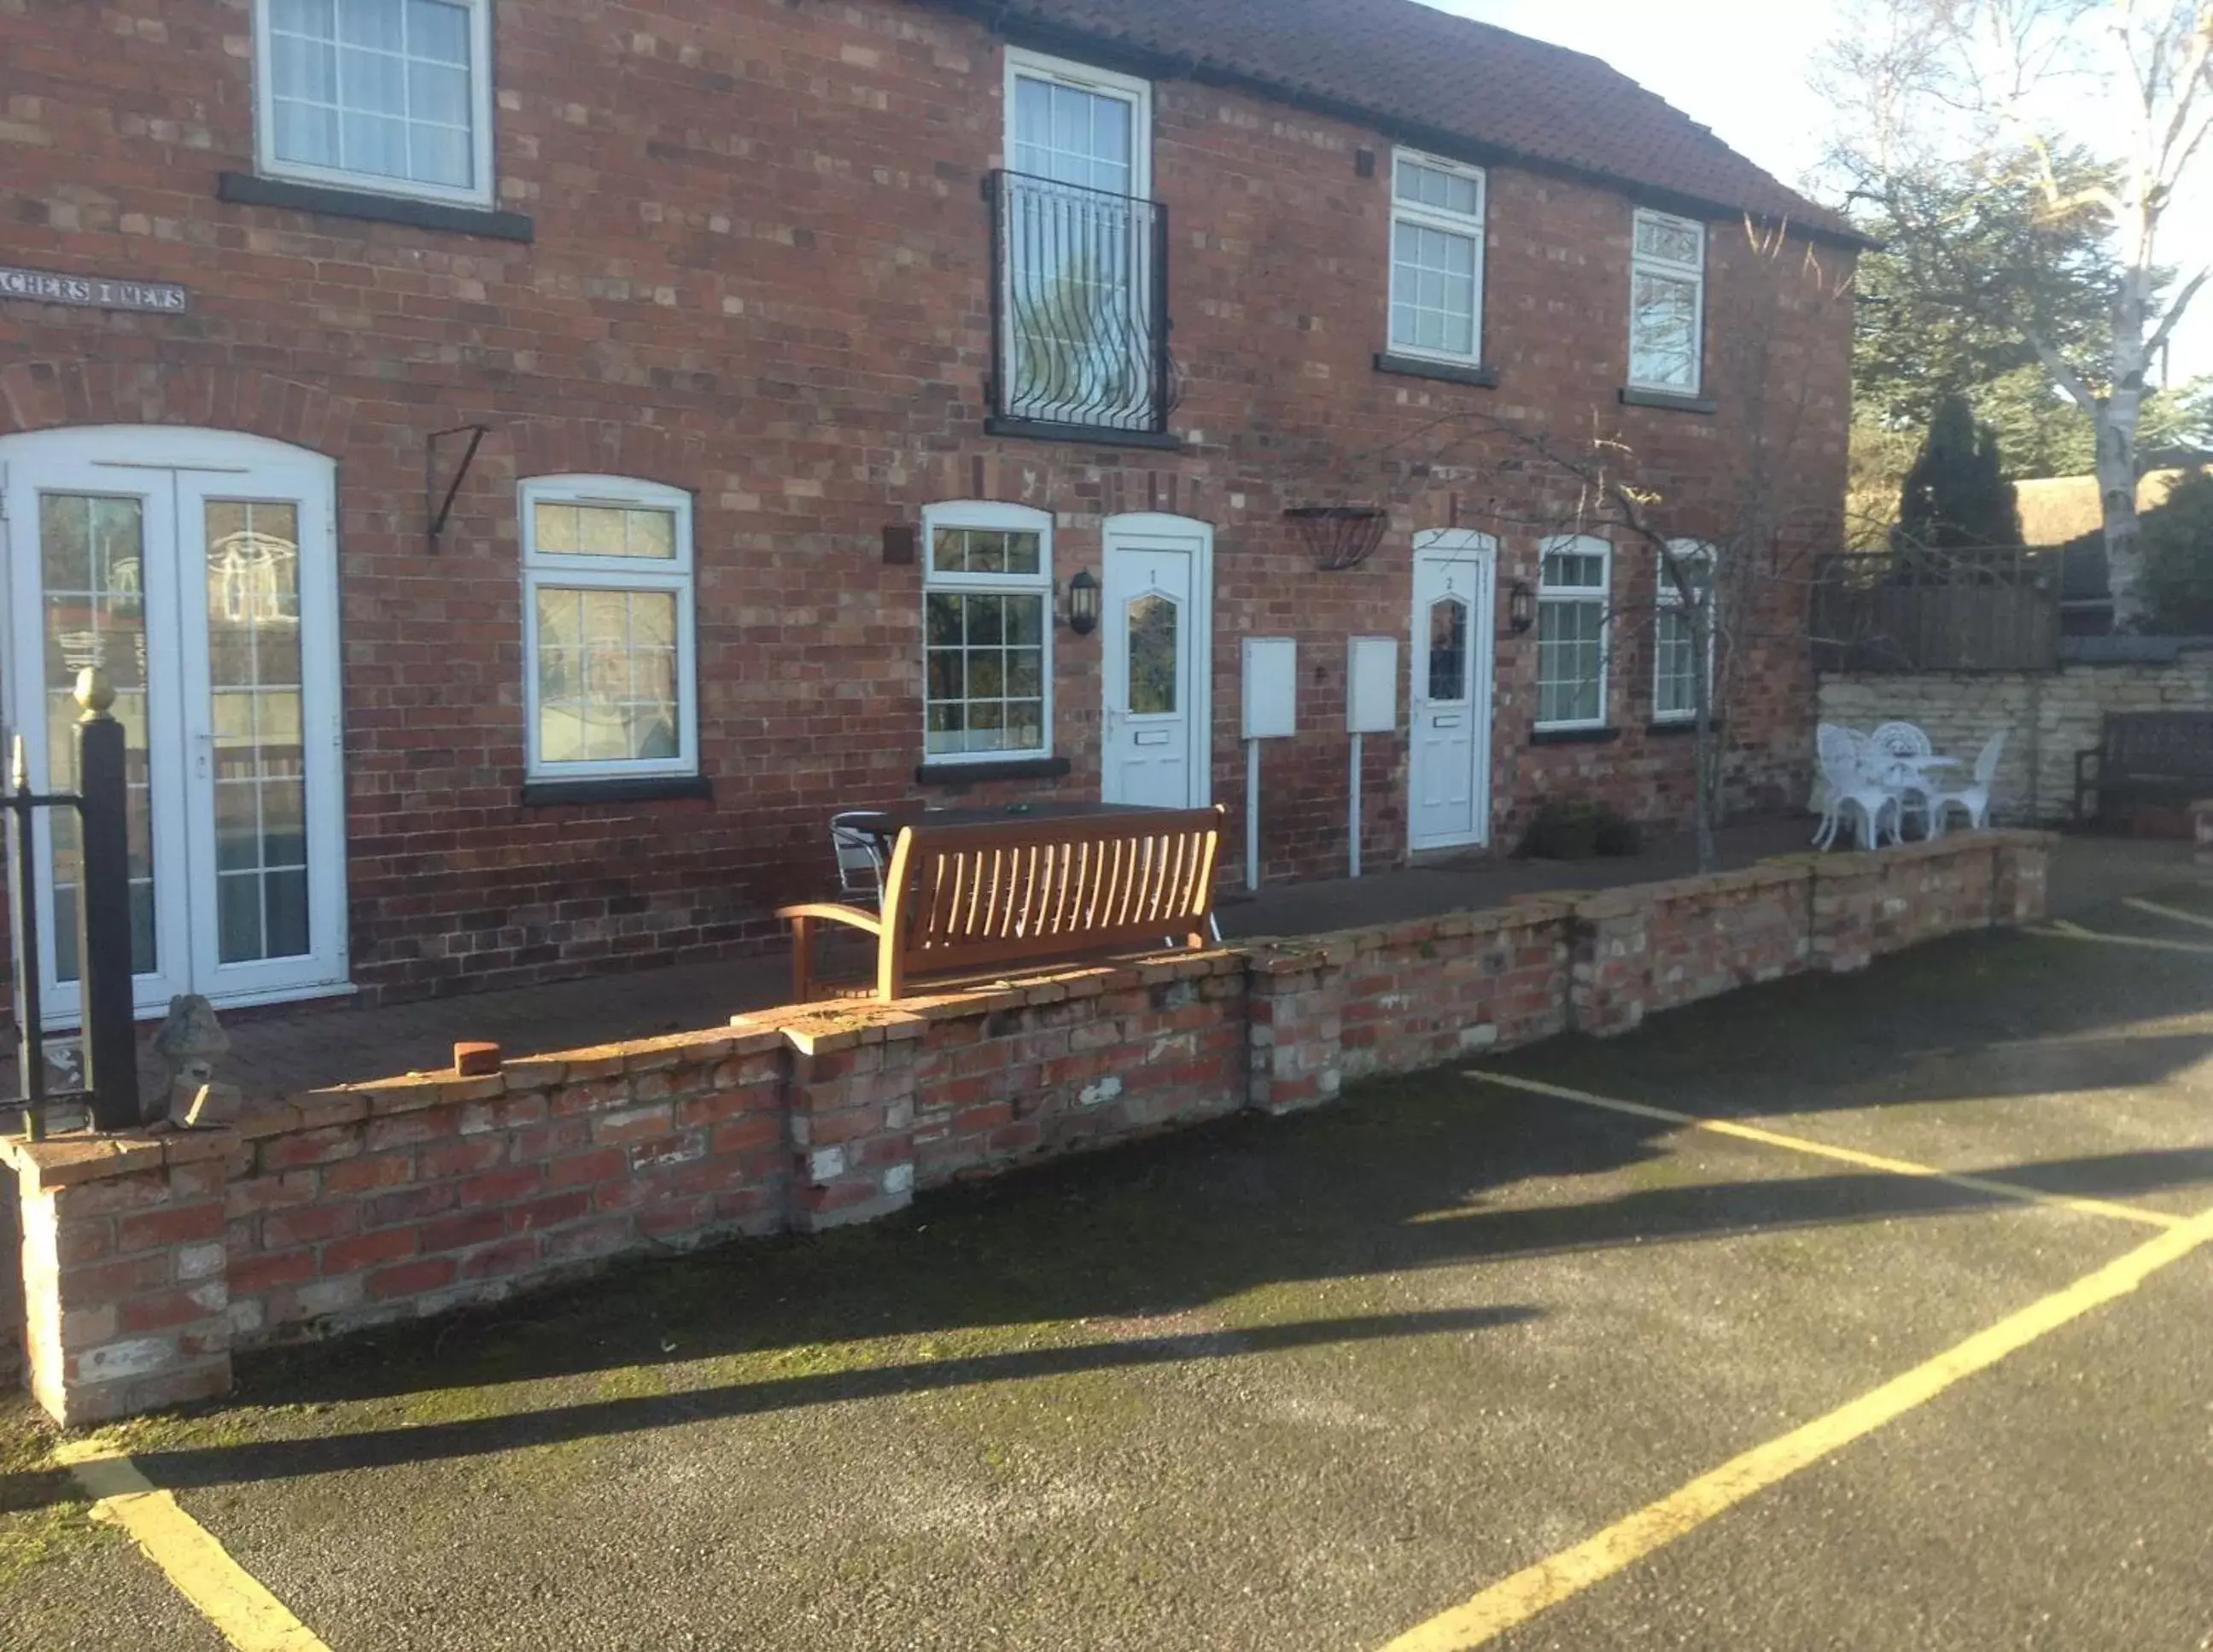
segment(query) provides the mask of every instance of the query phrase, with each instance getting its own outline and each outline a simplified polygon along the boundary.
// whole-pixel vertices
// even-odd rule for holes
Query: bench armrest
[[[776,916],[785,920],[820,919],[844,924],[880,936],[883,928],[882,920],[878,915],[863,909],[838,903],[811,903],[777,908]]]

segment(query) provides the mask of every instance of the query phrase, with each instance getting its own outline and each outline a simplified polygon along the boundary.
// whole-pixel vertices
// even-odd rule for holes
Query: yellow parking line
[[[2051,937],[2199,954],[2213,954],[2213,945],[2183,942],[2158,937],[2114,935],[2089,930],[2062,918],[2045,926],[2031,928],[2027,933]]]
[[[1690,1533],[1736,1504],[1829,1455],[2094,1308],[2136,1289],[2146,1278],[2213,1240],[2213,1210],[2181,1222],[2119,1259],[1824,1416],[1740,1455],[1580,1543],[1493,1584],[1468,1600],[1393,1638],[1382,1652],[1460,1652],[1479,1647]]]
[[[123,1527],[187,1599],[239,1652],[330,1652],[325,1643],[304,1626],[278,1599],[236,1563],[217,1540],[180,1507],[170,1492],[150,1484],[129,1458],[87,1442],[59,1448],[55,1454],[94,1499],[92,1515]]]
[[[1480,1082],[1561,1099],[1622,1113],[1655,1119],[1903,1176],[1934,1180],[2017,1201],[2052,1205],[2076,1211],[2159,1228],[2179,1227],[2186,1218],[2116,1202],[2056,1193],[2008,1181],[1958,1173],[1718,1119],[1703,1117],[1491,1071],[1470,1070],[1464,1075]]]
[[[2213,929],[2213,917],[2202,914],[2138,898],[2125,898],[2123,904],[2131,908],[2151,915],[2202,928]]]

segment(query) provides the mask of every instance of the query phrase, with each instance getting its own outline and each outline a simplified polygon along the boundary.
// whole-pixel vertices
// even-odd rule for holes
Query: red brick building
[[[1600,797],[1649,822],[1681,821],[1691,791],[1684,635],[1662,612],[1649,549],[1594,532],[1588,490],[1531,443],[1609,454],[1676,535],[1771,554],[1833,534],[1844,494],[1851,234],[1605,64],[1399,0],[858,0],[836,6],[766,0],[0,0],[0,492],[8,542],[5,710],[43,776],[73,670],[101,662],[144,759],[135,825],[144,1004],[189,990],[234,1003],[358,991],[410,997],[735,948],[773,933],[771,909],[829,883],[828,814],[905,796],[1244,803],[1242,641],[1295,643],[1295,732],[1264,750],[1262,870],[1271,878],[1341,871],[1348,850],[1348,639],[1397,639],[1394,731],[1365,739],[1365,857],[1510,843],[1545,797]],[[1775,578],[1741,645],[1726,736],[1734,799],[1774,805],[1802,786],[1811,712],[1800,588]],[[1295,509],[1386,512],[1372,554],[1330,571]],[[58,845],[54,904],[67,919],[68,845]]]

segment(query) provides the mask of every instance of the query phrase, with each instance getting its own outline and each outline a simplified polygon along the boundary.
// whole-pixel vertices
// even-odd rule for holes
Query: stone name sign
[[[0,299],[17,299],[82,307],[181,314],[187,308],[187,291],[182,285],[113,278],[76,276],[47,271],[0,266]]]

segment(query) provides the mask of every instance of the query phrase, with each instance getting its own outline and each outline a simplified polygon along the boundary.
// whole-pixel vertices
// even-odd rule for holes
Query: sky
[[[1811,63],[1833,27],[1837,8],[1821,0],[1426,0],[1437,7],[1601,58],[1713,131],[1725,142],[1788,184],[1799,185],[1821,156],[1828,117],[1806,83]],[[2178,331],[2170,366],[2174,379],[2213,372],[2213,295],[2200,297]],[[2162,235],[2162,254],[2168,261],[2213,260],[2213,211],[2176,215],[2179,235]],[[2203,168],[2202,192],[2213,197],[2213,165]]]

